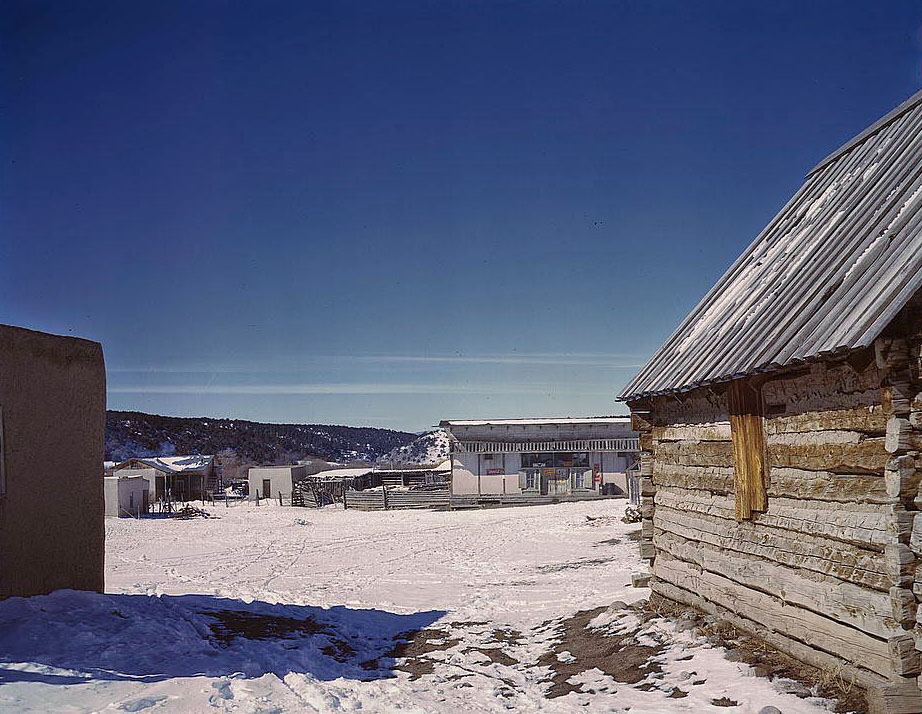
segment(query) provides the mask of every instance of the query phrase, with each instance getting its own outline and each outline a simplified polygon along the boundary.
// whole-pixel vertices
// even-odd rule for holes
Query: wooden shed
[[[642,556],[651,561],[653,594],[723,616],[803,661],[830,669],[867,687],[872,711],[921,713],[922,633],[922,528],[920,484],[922,439],[922,91],[831,154],[809,173],[803,185],[622,392],[641,436]]]

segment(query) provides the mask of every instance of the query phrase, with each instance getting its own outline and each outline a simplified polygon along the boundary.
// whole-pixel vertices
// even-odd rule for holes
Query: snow
[[[373,467],[365,467],[361,468],[351,468],[333,469],[319,472],[308,477],[313,480],[327,480],[332,481],[345,480],[364,475],[372,472]]]
[[[669,621],[656,618],[641,627],[635,610],[611,608],[589,625],[607,632],[628,632],[640,626],[639,642],[662,644],[662,677],[650,691],[619,682],[592,666],[570,678],[586,690],[546,699],[548,668],[536,665],[539,656],[551,651],[558,633],[548,622],[620,600],[629,603],[647,596],[649,591],[630,587],[630,574],[643,568],[629,534],[637,526],[620,523],[624,502],[599,501],[516,508],[450,512],[410,511],[362,512],[337,508],[301,509],[249,502],[206,508],[212,518],[107,520],[107,594],[66,592],[0,603],[0,712],[108,712],[277,714],[344,711],[420,713],[629,711],[633,714],[710,711],[710,700],[726,696],[738,701],[737,714],[753,714],[770,704],[789,714],[819,714],[821,702],[778,692],[768,680],[750,676],[749,665],[731,662],[693,631],[676,632]],[[399,633],[422,628],[440,629],[432,671],[414,679],[407,672],[360,667],[387,654]],[[310,619],[320,630],[311,636],[216,639],[215,624],[227,610],[246,618]],[[690,692],[684,700],[667,698],[672,685]],[[497,640],[497,631],[522,633],[517,639]],[[353,652],[347,657],[334,658],[346,645]],[[516,663],[490,654],[500,651]],[[708,681],[689,687],[689,679]]]
[[[450,437],[446,431],[439,429],[434,431],[423,434],[410,443],[396,448],[378,458],[376,462],[378,469],[395,468],[400,469],[426,466],[427,467],[443,463],[450,453]]]
[[[205,468],[210,464],[214,457],[210,455],[184,455],[180,456],[166,456],[146,458],[139,458],[138,460],[161,471],[166,472],[182,473],[188,471],[197,471]]]

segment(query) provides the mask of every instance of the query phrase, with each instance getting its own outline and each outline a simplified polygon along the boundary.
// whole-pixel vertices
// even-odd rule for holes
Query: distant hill
[[[137,412],[107,411],[105,454],[106,460],[119,461],[134,457],[179,454],[219,454],[233,451],[237,461],[254,465],[284,464],[307,459],[320,459],[333,462],[373,462],[383,454],[414,441],[417,435],[386,429],[327,425],[275,424],[226,419],[168,417]]]
[[[449,438],[447,433],[442,430],[437,430],[423,434],[409,444],[402,445],[379,457],[376,463],[380,466],[418,466],[437,465],[449,458]]]

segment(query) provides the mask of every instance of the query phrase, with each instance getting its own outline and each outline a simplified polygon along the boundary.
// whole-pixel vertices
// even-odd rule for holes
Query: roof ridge
[[[806,178],[808,178],[845,154],[868,138],[887,126],[922,101],[922,90],[919,90],[892,110],[855,136],[823,159],[806,174]]]

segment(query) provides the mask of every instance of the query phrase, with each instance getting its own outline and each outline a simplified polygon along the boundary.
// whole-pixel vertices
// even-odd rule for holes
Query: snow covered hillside
[[[271,424],[242,420],[172,417],[141,413],[109,410],[107,414],[106,433],[106,459],[120,461],[130,458],[178,454],[218,454],[224,451],[232,451],[241,459],[251,464],[274,464],[293,463],[302,459],[319,458],[331,461],[371,461],[392,449],[413,442],[414,436],[409,433],[380,428],[309,424]]]
[[[0,601],[0,712],[20,714],[98,712],[282,714],[351,711],[374,713],[445,714],[460,712],[627,712],[634,714],[722,711],[751,714],[770,704],[787,714],[819,714],[823,701],[752,674],[750,665],[730,660],[708,638],[627,606],[649,592],[630,587],[630,573],[641,568],[630,532],[637,527],[618,521],[623,502],[604,501],[464,512],[313,510],[245,503],[232,507],[208,507],[211,519],[107,519],[107,595],[62,591],[48,596]]]
[[[437,466],[449,458],[449,438],[448,433],[440,429],[422,435],[410,443],[396,448],[378,458],[376,463],[380,466],[390,467],[413,466]]]

